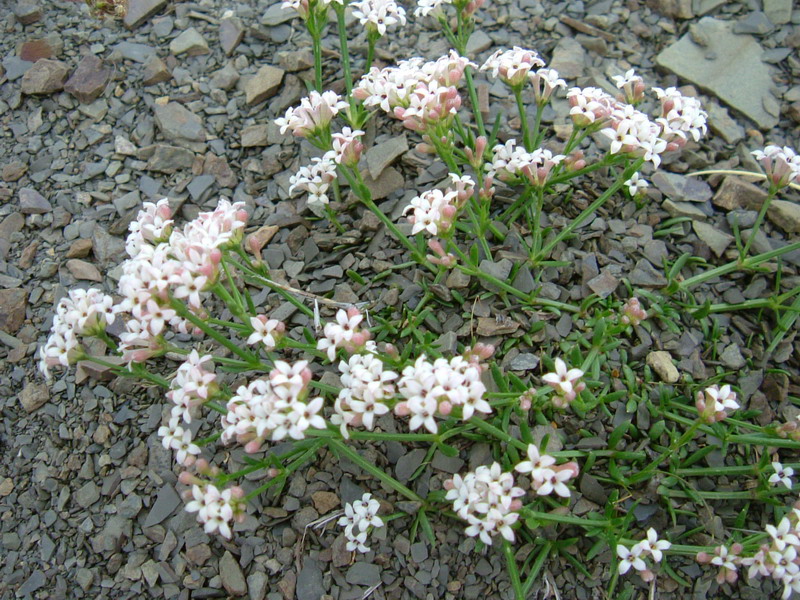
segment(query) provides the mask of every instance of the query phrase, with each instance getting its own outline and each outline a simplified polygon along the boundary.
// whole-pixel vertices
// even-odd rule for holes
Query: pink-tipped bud
[[[519,405],[522,410],[527,411],[531,409],[532,403],[529,397],[525,396],[524,396],[520,398],[520,402]]]
[[[513,499],[509,506],[509,510],[512,511],[519,511],[523,506],[523,505],[522,501],[518,499]]]
[[[308,385],[308,384],[311,380],[313,376],[313,375],[310,369],[306,368],[300,373],[300,375],[304,385]]]
[[[387,343],[384,348],[384,353],[390,357],[394,359],[399,358],[400,354],[398,349],[391,343]]]
[[[573,461],[560,465],[555,469],[558,471],[569,471],[571,474],[571,478],[577,478],[580,472],[579,467],[577,463]]]
[[[172,213],[171,209],[168,204],[161,204],[157,206],[156,211],[156,215],[161,218],[167,220],[172,217]]]
[[[249,454],[255,453],[259,451],[261,447],[261,440],[255,439],[256,440],[249,441],[244,447],[245,452]]]
[[[245,493],[243,489],[239,486],[235,486],[231,488],[230,487],[232,499],[233,498],[238,499],[242,499],[245,497]]]
[[[443,488],[448,491],[454,489],[454,484],[452,480],[448,479],[443,482]]]
[[[242,209],[236,211],[236,218],[238,221],[242,221],[246,223],[249,217],[249,216],[246,210]]]
[[[357,307],[353,306],[352,306],[347,309],[347,314],[348,318],[353,318],[361,315],[360,311]]]
[[[437,239],[430,239],[428,242],[429,249],[439,256],[442,257],[446,255],[446,253],[439,240]]]
[[[280,473],[279,469],[272,467],[267,470],[267,476],[271,479],[277,477]]]
[[[651,570],[647,569],[643,570],[638,572],[638,573],[641,578],[644,582],[648,582],[652,581],[655,577],[655,575]]]
[[[197,479],[191,472],[187,471],[183,471],[178,475],[179,482],[185,485],[191,485],[195,483]]]
[[[701,564],[708,564],[712,560],[712,556],[707,553],[708,552],[700,551],[696,556],[696,561]]]
[[[406,402],[400,402],[395,406],[394,411],[396,415],[400,417],[404,417],[410,415],[410,410]]]
[[[210,469],[210,465],[207,460],[203,458],[199,458],[196,463],[195,467],[198,473],[202,474],[206,474]]]
[[[448,416],[452,411],[452,404],[448,401],[444,401],[439,403],[438,408],[438,412],[443,416]]]
[[[217,247],[209,253],[209,257],[211,261],[214,265],[218,265],[221,261],[222,257],[222,253]]]

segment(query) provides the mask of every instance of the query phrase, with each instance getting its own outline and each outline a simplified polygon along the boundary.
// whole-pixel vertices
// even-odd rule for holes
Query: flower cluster
[[[39,351],[39,370],[49,379],[49,368],[58,365],[66,367],[73,363],[78,355],[79,335],[95,335],[104,332],[107,325],[114,323],[119,308],[115,306],[111,297],[96,289],[72,289],[57,305],[50,335],[46,343]]]
[[[768,145],[762,150],[757,150],[752,152],[753,156],[761,162],[763,167],[766,172],[769,183],[780,189],[787,186],[791,183],[800,180],[800,155],[796,154],[794,150],[787,146],[781,147],[774,145]]]
[[[359,19],[360,24],[366,26],[367,31],[376,33],[380,36],[384,36],[388,27],[399,24],[404,26],[406,22],[405,10],[393,0],[359,0],[352,3],[353,9],[353,17]]]
[[[661,136],[669,145],[667,150],[675,150],[683,146],[690,136],[694,141],[699,141],[702,136],[706,134],[707,130],[706,124],[708,115],[702,108],[698,99],[682,95],[676,88],[672,87],[665,89],[654,87],[653,90],[661,102],[661,116],[655,120],[662,128]]]
[[[412,365],[405,368],[398,383],[399,392],[406,399],[395,406],[395,413],[399,416],[411,416],[409,428],[413,431],[423,427],[432,433],[437,433],[438,427],[435,419],[435,415],[448,416],[456,406],[461,407],[463,420],[468,420],[477,412],[487,414],[491,413],[491,406],[483,397],[487,389],[481,380],[482,367],[479,362],[479,358],[489,358],[494,348],[481,346],[474,349],[471,356],[457,356],[448,360],[441,357],[430,363],[423,354]]]
[[[513,88],[518,88],[524,85],[531,75],[531,70],[540,67],[544,67],[545,63],[535,51],[515,46],[512,50],[498,50],[489,57],[479,69],[483,71],[491,71],[493,77],[498,77],[506,84]]]
[[[311,165],[301,167],[296,174],[290,177],[289,193],[298,189],[308,192],[308,205],[326,205],[330,202],[327,193],[332,183],[336,178],[336,155],[335,151],[329,151],[321,157],[313,157]]]
[[[190,513],[197,512],[197,521],[203,524],[206,533],[211,534],[217,531],[228,540],[232,537],[231,524],[233,520],[241,520],[244,516],[244,492],[240,487],[234,487],[221,491],[215,486],[185,472],[182,480],[194,482],[190,491],[184,495],[191,500],[185,505],[185,510]]]
[[[730,385],[725,385],[720,388],[716,385],[708,387],[702,391],[698,391],[696,397],[696,405],[700,418],[709,423],[718,422],[724,420],[728,415],[729,411],[737,410],[739,406],[736,393],[731,389]]]
[[[660,155],[667,150],[667,141],[661,137],[662,129],[645,114],[639,111],[629,104],[623,104],[613,109],[606,127],[601,130],[601,134],[607,137],[611,142],[609,152],[613,154],[625,153],[640,156],[653,163],[654,167],[659,167],[661,160]]]
[[[193,408],[213,398],[218,389],[216,382],[216,374],[204,368],[210,366],[213,359],[211,355],[200,356],[196,350],[192,350],[185,360],[180,366],[171,382],[169,391],[165,396],[174,404],[171,414],[172,419],[182,419],[186,424],[191,423],[192,419],[191,413]]]
[[[333,157],[335,162],[352,168],[357,166],[364,148],[360,138],[366,133],[361,130],[353,130],[348,127],[344,127],[340,133],[335,133],[332,135]]]
[[[365,544],[370,528],[379,528],[385,525],[379,516],[380,502],[372,497],[369,493],[365,493],[360,500],[345,505],[345,515],[338,520],[338,525],[345,527],[346,547],[348,551],[368,552],[370,548]]]
[[[348,362],[340,362],[339,367],[342,386],[334,407],[335,414],[331,416],[331,422],[339,427],[344,438],[349,439],[348,427],[357,427],[362,426],[371,431],[374,427],[375,418],[389,412],[389,408],[384,402],[395,394],[394,380],[398,377],[397,373],[385,370],[383,363],[374,353],[352,355]]]
[[[747,577],[752,580],[757,577],[771,577],[784,585],[782,598],[786,600],[795,592],[800,592],[800,519],[800,503],[796,503],[790,513],[782,518],[777,525],[768,524],[765,528],[765,532],[769,537],[770,543],[761,545],[757,552],[751,556],[744,556],[744,547],[737,542],[729,546],[718,546],[711,555],[701,551],[696,558],[699,563],[713,565],[719,568],[716,580],[720,583],[726,582],[733,583],[738,579],[738,567],[747,567]]]
[[[622,576],[632,568],[637,571],[642,579],[647,582],[652,581],[655,576],[645,561],[646,558],[651,557],[655,563],[659,563],[663,557],[663,551],[668,549],[673,545],[668,541],[658,539],[658,535],[654,527],[647,530],[647,537],[630,548],[620,544],[617,545],[616,552],[620,560],[618,564],[618,571]]]
[[[449,187],[443,191],[439,189],[429,190],[413,198],[404,210],[403,215],[413,210],[413,214],[408,217],[409,222],[413,224],[412,235],[425,231],[435,236],[449,231],[459,210],[472,195],[475,188],[475,181],[469,176],[460,176],[451,172],[450,176],[453,187]]]
[[[552,400],[554,406],[561,408],[565,408],[569,406],[579,393],[585,389],[585,384],[579,379],[585,374],[582,370],[575,368],[569,369],[564,361],[559,358],[555,358],[555,371],[542,376],[542,380],[556,392]]]
[[[570,498],[571,492],[565,483],[579,475],[578,463],[570,462],[560,465],[556,465],[556,460],[553,456],[546,454],[541,454],[538,447],[531,443],[526,451],[529,460],[518,463],[515,468],[517,472],[529,474],[532,480],[532,490],[539,496],[546,496],[554,493],[563,498]]]
[[[289,130],[296,136],[306,138],[312,138],[329,130],[332,119],[342,110],[346,109],[349,105],[337,94],[331,90],[320,93],[312,90],[308,97],[303,98],[298,107],[291,107],[287,109],[285,116],[274,121],[279,127],[282,134]]]
[[[266,439],[277,441],[289,437],[296,440],[303,439],[308,428],[325,429],[325,422],[321,414],[324,398],[318,397],[308,400],[308,385],[311,379],[311,372],[307,367],[307,361],[300,361],[292,365],[283,361],[277,361],[267,380],[258,379],[239,387],[227,403],[227,413],[220,418],[223,429],[221,440],[226,443],[235,438],[238,442],[244,444],[246,452],[257,452]]]
[[[529,153],[524,147],[516,146],[516,140],[512,139],[503,144],[497,145],[493,148],[493,155],[492,162],[487,167],[489,177],[496,178],[502,181],[512,183],[524,177],[532,186],[543,186],[547,180],[552,169],[566,158],[564,155],[553,155],[551,151],[541,147]]]
[[[324,337],[317,342],[317,349],[326,352],[328,359],[333,362],[336,357],[336,351],[340,348],[351,354],[355,353],[367,348],[371,335],[369,331],[360,327],[364,317],[356,307],[351,307],[347,311],[340,309],[336,315],[336,321],[327,323],[323,330]]]
[[[498,533],[512,543],[515,538],[512,526],[519,518],[519,510],[522,506],[522,502],[516,499],[524,495],[524,490],[514,486],[513,474],[509,472],[502,472],[500,464],[496,462],[489,466],[480,466],[473,472],[468,472],[463,478],[456,474],[452,479],[445,482],[444,486],[447,491],[446,499],[453,502],[453,507],[459,516],[469,524],[464,533],[471,537],[479,536],[482,542],[488,545],[492,545],[492,536]]]
[[[646,88],[643,78],[635,73],[634,69],[630,69],[623,75],[618,75],[612,77],[617,88],[621,89],[623,93],[621,100],[633,105],[639,104],[644,99],[644,95]]]
[[[405,127],[423,134],[423,140],[430,144],[432,140],[428,134],[435,128],[440,127],[445,130],[461,105],[461,98],[456,87],[468,65],[472,63],[452,51],[436,60],[427,62],[417,57],[402,61],[395,66],[378,69],[374,67],[362,77],[354,91],[354,96],[362,101],[367,108],[380,108],[385,112],[402,121]]]
[[[635,326],[647,319],[648,315],[646,311],[642,307],[639,299],[635,297],[632,297],[626,301],[622,308],[622,314],[620,319],[623,324]]]

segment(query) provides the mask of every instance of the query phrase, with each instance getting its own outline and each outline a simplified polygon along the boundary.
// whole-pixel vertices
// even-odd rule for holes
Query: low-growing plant
[[[411,258],[399,268],[422,267],[424,297],[400,315],[349,306],[277,282],[261,259],[264,237],[248,232],[247,206],[221,199],[217,208],[178,228],[167,199],[146,205],[131,225],[116,296],[75,288],[58,303],[51,336],[41,350],[42,373],[88,360],[115,375],[138,378],[163,389],[172,411],[158,432],[165,448],[174,450],[191,511],[209,532],[234,537],[236,523],[254,510],[247,501],[266,493],[280,493],[289,478],[325,449],[353,463],[415,509],[379,516],[380,502],[368,494],[323,522],[339,519],[350,551],[369,552],[368,533],[392,519],[409,519],[411,531],[434,539],[431,512],[466,523],[465,532],[481,546],[501,545],[515,598],[529,598],[549,556],[558,554],[583,570],[581,563],[559,540],[586,539],[585,558],[618,558],[606,584],[608,597],[631,597],[630,580],[618,593],[619,578],[635,572],[644,583],[662,575],[686,583],[669,562],[682,554],[719,568],[718,581],[732,583],[743,565],[749,578],[768,575],[783,585],[785,599],[800,587],[800,507],[785,507],[780,496],[795,491],[793,466],[779,462],[779,451],[798,451],[798,423],[759,426],[739,404],[736,374],[715,373],[708,381],[685,380],[670,388],[654,381],[650,367],[631,357],[628,336],[650,330],[654,321],[679,332],[686,307],[701,321],[716,312],[769,309],[779,316],[777,330],[783,338],[798,314],[797,289],[737,305],[698,305],[690,291],[700,284],[776,260],[799,243],[751,257],[748,251],[774,196],[800,176],[800,161],[790,148],[771,146],[753,153],[764,164],[770,192],[736,260],[683,278],[682,271],[698,266],[686,255],[669,266],[667,295],[629,289],[618,297],[591,297],[579,305],[542,296],[534,272],[566,266],[561,257],[580,226],[613,199],[643,201],[648,185],[642,173],[660,168],[663,156],[700,141],[708,129],[700,102],[672,88],[651,90],[632,70],[615,78],[617,97],[599,88],[571,87],[531,49],[498,50],[479,67],[465,55],[481,1],[420,0],[415,17],[434,17],[453,50],[433,62],[415,57],[381,69],[373,66],[376,45],[389,28],[406,23],[405,11],[391,0],[353,2],[353,15],[366,28],[368,47],[363,76],[353,80],[344,1],[290,0],[283,5],[297,11],[313,41],[314,82],[307,98],[276,121],[281,130],[310,142],[321,153],[292,177],[290,191],[306,191],[308,208],[337,228],[343,186],[381,221]],[[454,270],[478,281],[504,303],[536,315],[573,315],[573,332],[541,351],[542,376],[523,379],[495,360],[517,343],[532,347],[543,323],[532,320],[521,339],[491,346],[474,339],[454,354],[441,350],[421,328],[435,302],[450,306],[467,300],[455,289],[445,299],[435,292]],[[417,152],[447,166],[447,178],[410,200],[397,224],[376,205],[361,169],[368,120],[386,127],[385,114],[417,137]],[[455,457],[471,442],[489,442],[493,462],[437,483],[423,496],[360,454],[359,444],[392,441]],[[675,527],[684,502],[744,501],[772,506],[776,524],[754,533],[740,520],[730,524],[734,536],[723,545],[704,530]],[[478,69],[503,82],[518,109],[519,138],[501,137],[502,113],[491,126],[484,122],[473,76]],[[602,448],[554,448],[535,431],[569,415],[579,438],[592,438],[580,419],[599,418],[609,435]],[[345,87],[345,97],[323,89],[322,43],[331,7],[336,15]],[[561,207],[565,218],[545,220],[546,211],[594,172],[609,173],[612,183],[580,208]],[[672,520],[666,532],[640,530],[633,517],[644,487],[650,485]],[[280,322],[256,306],[252,291],[266,288],[293,304],[307,321]],[[571,515],[575,480],[583,475],[609,488],[607,502]],[[544,108],[559,94],[567,98],[571,123],[568,138],[561,142],[543,123]],[[514,275],[527,270],[537,289],[526,291],[488,268],[501,249],[515,260]],[[714,467],[698,466],[710,451],[741,445],[750,462]],[[756,485],[747,489],[699,489],[690,482],[695,477],[748,478]],[[228,471],[216,458],[215,449],[235,444],[245,448],[244,464]],[[247,493],[237,483],[259,470],[264,476]],[[318,376],[328,363],[338,371],[338,382]],[[635,412],[651,425],[640,430],[630,422]],[[698,435],[717,441],[689,451]],[[612,418],[611,405],[623,407],[625,419]],[[334,306],[335,318],[323,323],[321,313]],[[273,442],[288,442],[275,454]]]

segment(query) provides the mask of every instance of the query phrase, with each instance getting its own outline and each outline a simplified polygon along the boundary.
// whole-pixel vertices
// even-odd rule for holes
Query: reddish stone
[[[103,61],[94,55],[89,54],[82,59],[74,73],[67,81],[64,90],[76,97],[81,103],[91,103],[103,92],[110,76],[110,70],[104,66]]]
[[[19,58],[26,61],[35,62],[40,59],[47,58],[51,58],[55,55],[50,45],[46,40],[31,40],[21,44],[19,51]]]

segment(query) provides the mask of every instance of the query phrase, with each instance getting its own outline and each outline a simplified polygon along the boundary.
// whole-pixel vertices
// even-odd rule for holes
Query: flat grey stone
[[[134,29],[156,13],[164,9],[167,4],[167,0],[128,0],[127,5],[127,10],[123,20],[124,25],[129,29]]]
[[[47,582],[47,580],[44,572],[38,569],[36,569],[16,592],[17,597],[29,596],[44,586]]]
[[[247,585],[244,575],[238,562],[228,550],[219,561],[219,571],[223,586],[228,593],[234,596],[242,596],[247,593]]]
[[[295,594],[296,593],[297,600],[319,600],[325,593],[325,589],[323,583],[323,576],[321,568],[316,560],[309,558],[305,558],[303,562],[303,567],[297,578]]]
[[[554,49],[552,57],[548,66],[558,71],[559,75],[563,78],[568,79],[576,79],[582,75],[586,67],[586,54],[584,49],[579,42],[570,37],[564,37],[559,42]]]
[[[481,271],[488,274],[501,281],[505,282],[509,276],[513,266],[513,262],[505,257],[499,261],[495,262],[485,259],[481,262],[479,267]],[[490,291],[498,292],[501,291],[499,287],[482,279],[480,284],[485,288]]]
[[[120,215],[126,215],[129,211],[140,207],[140,195],[138,190],[134,190],[117,198],[112,201],[117,211]]]
[[[170,516],[181,503],[180,498],[171,484],[165,484],[159,491],[156,500],[147,516],[144,523],[144,527],[146,528],[160,523]]]
[[[80,488],[75,495],[76,501],[81,508],[88,508],[100,499],[100,492],[98,486],[93,481],[89,481]]]
[[[347,583],[369,587],[378,584],[381,580],[380,576],[381,570],[379,566],[364,562],[357,562],[350,567],[347,572],[345,578]]]
[[[23,214],[44,214],[52,211],[52,205],[40,193],[33,189],[29,188],[21,188],[19,191],[19,200],[20,212]]]
[[[435,469],[452,474],[458,473],[464,465],[464,460],[463,460],[457,456],[453,457],[449,457],[437,450],[430,465]]]
[[[773,200],[768,208],[767,215],[769,220],[786,232],[791,233],[796,233],[800,232],[800,207],[797,203],[784,200]]]
[[[666,197],[675,201],[704,202],[712,198],[712,191],[710,186],[700,178],[696,177],[689,177],[663,171],[658,171],[650,178],[653,183]]]
[[[773,128],[778,122],[778,116],[773,107],[775,99],[771,92],[773,68],[761,61],[761,46],[750,36],[733,34],[733,23],[704,16],[695,26],[694,35],[700,35],[708,44],[704,46],[697,45],[689,32],[655,57],[658,64],[717,96],[720,100],[740,111],[762,128]]]
[[[629,279],[631,284],[646,287],[660,288],[667,285],[667,281],[663,274],[658,271],[645,259],[640,259],[631,273]]]
[[[206,133],[201,119],[178,102],[170,102],[165,105],[156,105],[154,109],[155,120],[165,138],[170,141],[177,141],[186,140],[194,142],[204,142],[206,138]]]
[[[492,39],[481,29],[478,29],[470,38],[466,47],[466,52],[468,56],[473,56],[490,48],[493,43]]]
[[[705,104],[704,107],[708,114],[708,124],[711,131],[717,134],[728,144],[735,144],[744,139],[745,135],[745,129],[735,120],[730,115],[728,111],[717,103],[712,101]]]
[[[792,18],[793,4],[793,0],[764,0],[763,5],[764,12],[771,23],[778,25],[789,23]]]
[[[395,466],[395,475],[398,480],[402,482],[407,482],[422,462],[426,454],[426,450],[419,448],[406,454],[400,458]]]
[[[34,64],[33,62],[23,60],[17,56],[10,56],[3,59],[2,64],[5,71],[5,77],[12,82],[22,77]]]
[[[727,345],[720,355],[720,360],[726,368],[737,370],[743,368],[746,364],[745,358],[742,355],[738,345],[736,344]]]
[[[415,543],[410,546],[410,551],[412,559],[415,563],[420,564],[428,558],[429,554],[428,550],[427,545],[424,541],[420,541]]]
[[[299,18],[296,11],[288,8],[284,9],[282,6],[283,2],[277,2],[269,7],[262,17],[261,20],[261,24],[273,27],[280,25],[295,18]]]
[[[394,137],[370,148],[366,153],[366,159],[370,175],[373,179],[377,179],[386,167],[393,163],[396,159],[409,149],[406,136],[404,134],[398,137]]]
[[[196,28],[192,27],[184,31],[170,42],[170,51],[174,56],[178,56],[185,53],[189,56],[195,56],[210,53],[209,47],[204,37],[198,32]]]
[[[717,257],[721,257],[724,252],[734,240],[733,236],[722,231],[706,223],[698,221],[693,221],[692,226],[699,239],[707,245]]]
[[[596,294],[601,298],[605,298],[612,294],[619,284],[619,280],[605,268],[599,275],[587,282],[587,286]]]
[[[516,371],[521,371],[532,370],[536,368],[540,362],[538,357],[536,355],[529,353],[520,353],[505,365],[509,370]]]
[[[202,175],[194,178],[187,188],[195,202],[202,202],[207,196],[207,194],[215,183],[215,177],[212,175]]]
[[[124,59],[136,62],[143,63],[151,56],[156,56],[156,49],[148,45],[125,41],[116,44],[113,48],[113,51],[118,53]]]
[[[755,11],[750,13],[744,18],[736,22],[733,28],[733,33],[763,35],[770,32],[774,29],[774,25],[769,19],[765,13],[760,11]]]

